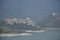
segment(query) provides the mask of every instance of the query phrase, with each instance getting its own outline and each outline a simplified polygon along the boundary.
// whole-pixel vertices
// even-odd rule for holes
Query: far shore
[[[25,30],[25,32],[45,32],[45,30]]]

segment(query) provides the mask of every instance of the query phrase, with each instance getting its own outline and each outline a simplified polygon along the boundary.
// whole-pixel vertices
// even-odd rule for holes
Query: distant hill
[[[55,13],[51,13],[50,15],[45,18],[42,22],[39,22],[39,25],[43,28],[60,28],[60,14]]]
[[[30,19],[26,19],[25,21],[24,18],[22,22],[18,22],[22,20],[17,19],[19,20],[14,19],[14,21],[12,20],[7,20],[9,21],[2,19],[0,19],[0,34],[2,32],[7,33],[11,33],[11,32],[15,33],[13,32],[17,33],[18,31],[22,32],[19,30],[40,30],[40,27],[35,24],[34,24],[32,20],[30,22]],[[24,24],[24,22],[25,22],[25,23]],[[11,24],[12,24],[12,25],[11,26]]]

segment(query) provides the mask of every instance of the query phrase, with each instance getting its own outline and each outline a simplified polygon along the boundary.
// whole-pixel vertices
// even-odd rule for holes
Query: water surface
[[[60,40],[60,30],[50,30],[52,31],[40,32],[34,32],[30,33],[33,35],[27,36],[22,36],[10,37],[0,37],[0,40]]]

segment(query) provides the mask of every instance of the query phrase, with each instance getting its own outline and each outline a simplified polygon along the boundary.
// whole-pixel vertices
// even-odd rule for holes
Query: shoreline
[[[45,32],[45,30],[39,30],[33,31],[35,30],[31,31],[33,30],[25,30],[26,33],[14,34],[10,34],[4,33],[0,34],[0,37],[6,37],[17,36],[27,36],[32,35],[31,32]]]
[[[37,31],[31,30],[25,30],[25,32],[45,32],[45,30],[35,30]]]
[[[0,34],[0,37],[7,37],[18,36],[28,36],[33,34],[27,33],[22,33],[20,34]]]

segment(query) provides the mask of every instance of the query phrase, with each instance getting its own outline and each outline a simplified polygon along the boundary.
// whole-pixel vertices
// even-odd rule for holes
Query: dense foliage
[[[21,24],[14,23],[14,25],[7,24],[7,23],[2,20],[0,22],[0,33],[20,33],[25,31],[19,31],[22,30],[40,30],[40,28],[36,26],[29,25],[21,23]]]

